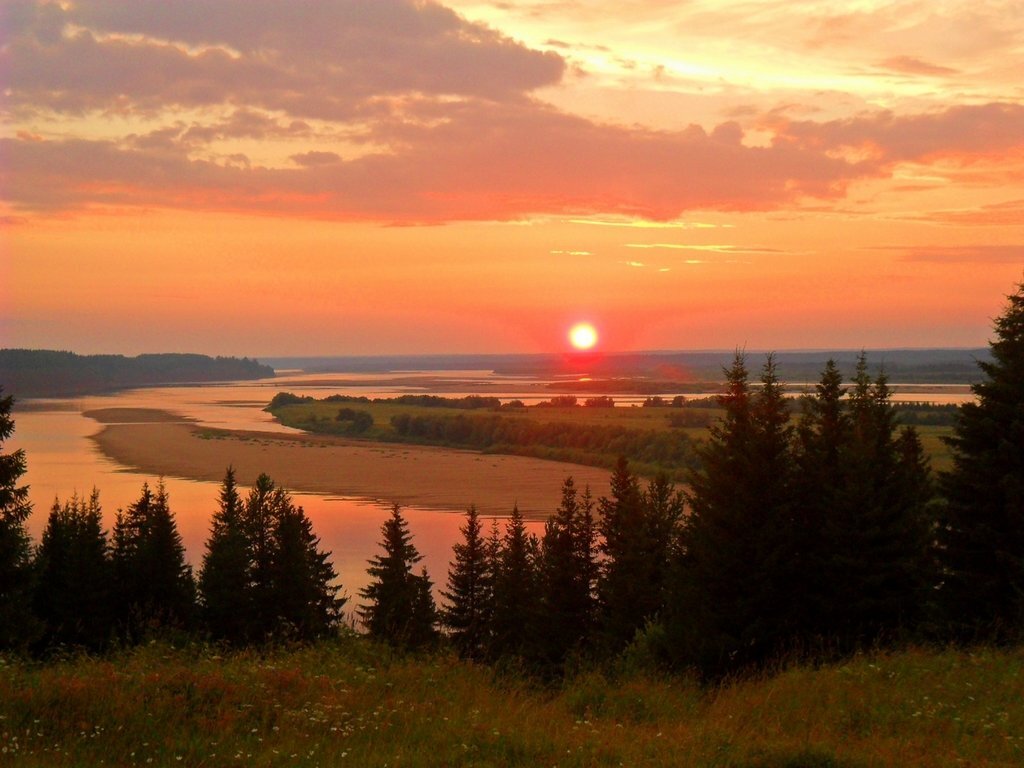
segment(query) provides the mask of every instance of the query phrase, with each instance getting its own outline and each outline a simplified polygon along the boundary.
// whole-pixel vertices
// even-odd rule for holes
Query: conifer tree
[[[826,634],[840,644],[840,650],[885,642],[915,625],[928,592],[927,555],[929,530],[925,507],[931,489],[915,431],[909,430],[898,436],[890,390],[883,371],[872,381],[868,374],[866,357],[861,353],[849,398],[851,425],[850,442],[842,449],[843,467],[836,506],[825,522],[826,545],[832,555],[828,582],[837,587],[830,596],[833,608],[826,623]]]
[[[635,475],[630,471],[625,457],[619,457],[610,481],[610,498],[601,498],[598,503],[601,515],[599,530],[602,538],[599,547],[603,559],[598,585],[598,598],[601,614],[601,630],[605,642],[613,652],[620,650],[628,643],[647,617],[656,611],[658,606],[652,604],[652,590],[655,586],[649,583],[648,572],[651,556],[641,488]]]
[[[539,661],[550,669],[559,668],[571,652],[581,651],[591,636],[595,617],[596,555],[596,529],[593,517],[593,503],[587,488],[582,495],[577,492],[572,476],[563,483],[561,503],[556,513],[548,519],[541,545],[539,576],[540,597],[539,624],[546,629],[539,651]]]
[[[257,641],[262,640],[273,633],[277,623],[278,612],[275,604],[274,575],[274,530],[279,511],[283,504],[283,490],[276,487],[272,479],[267,474],[260,474],[248,495],[243,508],[242,527],[248,546],[249,564],[249,590],[251,605],[251,622],[249,630],[250,638]]]
[[[682,559],[675,579],[667,630],[677,664],[696,665],[704,675],[716,676],[736,667],[765,662],[792,642],[788,599],[782,568],[792,551],[792,472],[788,449],[791,433],[788,410],[776,374],[773,358],[769,356],[761,376],[762,390],[752,396],[743,355],[738,352],[730,369],[726,370],[726,390],[719,400],[725,411],[724,419],[712,428],[710,438],[701,451],[702,469],[691,474],[688,498],[691,510],[682,534]]]
[[[442,595],[448,603],[441,612],[442,624],[448,629],[452,642],[462,657],[479,660],[484,658],[490,646],[490,618],[492,613],[493,587],[488,542],[483,538],[480,517],[475,505],[467,509],[465,524],[459,528],[463,539],[453,546],[454,559],[449,568],[447,588]]]
[[[535,537],[531,537],[527,532],[524,519],[518,507],[514,506],[498,551],[495,565],[492,631],[492,653],[495,657],[518,656],[527,656],[527,646],[534,639],[533,630],[536,624],[538,592],[537,585],[537,565],[539,545]]]
[[[98,491],[94,489],[88,500],[74,496],[62,505],[58,499],[54,501],[35,557],[36,579],[34,598],[35,613],[44,623],[43,643],[49,646],[65,646],[99,650],[110,640],[114,630],[112,606],[112,567],[105,533],[102,528],[102,515]]]
[[[210,536],[207,542],[198,584],[203,619],[206,628],[214,638],[237,644],[244,643],[249,638],[253,617],[252,593],[250,587],[250,554],[244,524],[244,507],[238,491],[233,468],[228,466],[219,494],[219,506],[212,519]]]
[[[116,594],[120,597],[119,604],[123,629],[130,639],[139,639],[146,631],[159,628],[187,626],[194,617],[195,601],[195,586],[191,571],[185,560],[184,547],[169,505],[165,487],[161,479],[154,494],[145,482],[140,497],[124,511],[119,511],[115,522],[113,556]]]
[[[884,372],[872,380],[864,353],[859,357],[847,408],[841,400],[844,392],[838,372],[831,360],[823,373],[814,398],[807,403],[800,427],[796,460],[799,532],[792,591],[804,608],[794,619],[806,643],[823,642],[830,651],[844,652],[892,640],[918,623],[929,583],[927,502],[931,491],[927,465],[916,432],[908,427],[898,434],[891,397]]]
[[[429,578],[425,572],[416,576],[411,570],[422,558],[414,545],[399,505],[395,504],[389,517],[382,526],[382,553],[371,559],[367,571],[372,581],[359,593],[365,601],[358,613],[371,636],[399,647],[414,648],[432,641],[435,634],[436,609],[434,605]]]
[[[984,378],[972,386],[977,401],[962,405],[953,437],[948,441],[953,451],[953,469],[940,479],[946,506],[940,538],[944,580],[940,591],[947,618],[957,636],[964,639],[979,635],[1002,641],[1019,639],[1024,628],[1024,282],[1008,298],[1008,305],[994,323],[994,337],[990,343],[991,360],[978,363]]]
[[[342,608],[347,599],[336,596],[340,588],[335,583],[337,575],[329,559],[330,553],[319,549],[320,540],[314,534],[311,522],[302,508],[295,506],[287,495],[282,492],[274,525],[274,552],[272,570],[272,598],[277,614],[274,631],[304,640],[325,636],[335,630],[340,622]]]
[[[31,543],[24,524],[31,513],[31,504],[28,499],[28,487],[17,485],[26,470],[26,458],[22,449],[8,453],[0,453],[0,650],[21,647],[32,639],[38,628],[31,611],[32,570],[31,565]],[[0,386],[0,447],[14,432],[14,421],[10,416],[14,401],[11,396],[2,397],[3,390]]]

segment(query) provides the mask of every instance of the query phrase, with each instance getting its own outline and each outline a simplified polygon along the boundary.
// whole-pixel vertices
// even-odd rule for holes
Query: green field
[[[340,435],[357,439],[435,445],[530,456],[611,468],[619,455],[625,455],[639,474],[650,476],[662,470],[678,481],[685,477],[686,469],[696,464],[695,445],[708,437],[709,427],[723,412],[715,407],[567,407],[480,408],[432,407],[382,400],[364,402],[311,400],[268,408],[281,423],[313,433]],[[940,438],[951,433],[951,426],[917,426],[925,450],[935,470],[947,469],[951,462],[949,450]],[[351,421],[337,421],[341,409],[368,413],[373,424],[362,431],[353,430]],[[437,428],[403,433],[394,424],[419,417]],[[900,412],[909,418],[932,415],[938,410],[919,406]],[[696,426],[673,426],[680,423]]]
[[[302,649],[224,654],[203,646],[179,650],[158,642],[103,659],[80,658],[42,665],[0,660],[0,764],[16,766],[150,765],[155,766],[704,766],[778,768],[827,768],[833,766],[1008,766],[1024,764],[1024,651],[976,649],[970,652],[917,650],[856,658],[837,666],[792,668],[770,677],[703,690],[689,680],[632,673],[584,673],[553,690],[442,655],[400,658],[360,637],[348,637]]]

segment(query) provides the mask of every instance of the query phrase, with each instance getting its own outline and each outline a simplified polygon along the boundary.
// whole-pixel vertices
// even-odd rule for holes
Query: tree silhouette
[[[1009,298],[1003,314],[995,320],[994,338],[990,343],[992,361],[977,363],[985,378],[971,387],[978,401],[962,405],[954,434],[948,442],[953,452],[953,470],[941,478],[941,488],[947,502],[940,539],[945,581],[940,591],[948,620],[961,640],[979,634],[1003,641],[1019,638],[1024,625],[1024,282]]]
[[[725,410],[724,419],[712,428],[710,438],[701,451],[702,469],[691,474],[688,498],[691,510],[682,534],[682,558],[673,586],[668,629],[675,661],[682,665],[696,665],[705,675],[716,676],[738,666],[762,663],[791,642],[790,611],[782,570],[792,549],[792,466],[788,456],[791,433],[788,409],[777,378],[773,359],[770,355],[761,374],[761,389],[752,396],[743,354],[737,353],[726,374],[727,386],[719,401]]]
[[[112,591],[112,568],[106,535],[102,528],[102,514],[98,491],[94,489],[88,500],[74,496],[62,505],[58,499],[54,501],[35,558],[36,580],[34,599],[35,612],[45,625],[43,640],[49,646],[82,647],[91,650],[100,650],[110,641],[113,632]]]
[[[195,586],[191,571],[185,560],[184,547],[169,505],[165,487],[161,479],[154,494],[145,482],[139,499],[123,511],[118,511],[113,532],[113,552],[115,591],[119,596],[122,627],[130,639],[138,640],[149,630],[171,627],[187,627],[195,616]]]
[[[278,507],[274,530],[273,585],[272,594],[277,613],[275,630],[305,640],[328,635],[336,629],[341,619],[341,610],[347,599],[336,596],[340,588],[334,584],[337,575],[329,559],[330,553],[319,549],[319,540],[313,532],[312,525],[302,508],[295,506],[286,495],[284,502]]]
[[[475,506],[470,506],[466,513],[466,522],[459,528],[463,538],[461,542],[456,542],[453,548],[454,559],[449,568],[447,588],[442,594],[448,604],[441,612],[441,622],[448,630],[452,641],[461,656],[478,660],[485,658],[490,646],[491,620],[493,609],[493,594],[492,559],[488,543],[483,536],[479,514]]]
[[[563,484],[561,504],[555,514],[548,519],[541,545],[539,565],[539,586],[538,625],[545,633],[538,649],[540,663],[553,670],[561,666],[571,653],[581,651],[592,633],[595,617],[595,603],[594,592],[597,572],[596,553],[596,529],[593,516],[593,504],[588,489],[579,495],[572,478],[568,477]]]
[[[492,628],[492,652],[495,657],[527,655],[527,645],[537,639],[533,631],[536,626],[538,591],[537,562],[539,558],[539,542],[527,533],[524,518],[516,505],[512,512],[498,551],[494,568],[494,590]]]
[[[250,581],[251,560],[244,522],[244,507],[238,491],[233,468],[228,466],[219,494],[219,506],[212,519],[210,536],[207,542],[198,584],[202,615],[205,626],[214,638],[236,644],[246,642],[250,637],[253,620],[253,599]]]
[[[359,615],[370,636],[398,647],[415,648],[433,641],[435,634],[436,610],[431,593],[431,585],[425,570],[419,575],[413,574],[412,569],[422,558],[415,547],[399,505],[395,504],[390,515],[381,527],[383,553],[372,558],[367,569],[372,581],[359,593],[366,602],[359,609]]]
[[[38,627],[31,614],[31,598],[32,580],[30,540],[24,524],[31,513],[27,486],[19,486],[18,482],[26,470],[26,458],[23,450],[19,449],[7,454],[0,453],[0,649],[18,648],[31,640]],[[14,421],[10,416],[14,401],[11,396],[2,397],[3,390],[0,386],[0,447],[14,432]]]

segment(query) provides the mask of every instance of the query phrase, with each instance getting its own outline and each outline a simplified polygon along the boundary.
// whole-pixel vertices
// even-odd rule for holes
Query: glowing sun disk
[[[583,350],[592,348],[597,341],[598,337],[596,329],[591,325],[587,323],[578,323],[571,328],[568,335],[571,343],[575,348]]]

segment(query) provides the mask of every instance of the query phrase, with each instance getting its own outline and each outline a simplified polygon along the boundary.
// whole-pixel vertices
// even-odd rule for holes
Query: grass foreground
[[[642,766],[710,766],[764,768],[820,768],[866,766],[1010,766],[1024,763],[1024,649],[955,651],[915,650],[861,657],[823,668],[793,667],[763,679],[736,681],[708,691],[685,679],[637,673],[583,673],[551,690],[447,656],[398,657],[360,637],[347,637],[301,649],[226,653],[202,646],[179,649],[160,642],[101,658],[80,657],[43,664],[0,659],[0,764],[24,766]]]

